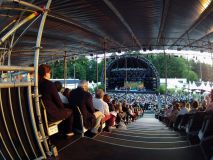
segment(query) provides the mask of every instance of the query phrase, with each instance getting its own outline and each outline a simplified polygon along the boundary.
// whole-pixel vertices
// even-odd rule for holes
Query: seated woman
[[[65,108],[58,94],[58,92],[54,83],[49,80],[50,79],[51,69],[49,65],[43,64],[41,65],[40,65],[38,70],[39,82],[39,93],[43,96],[41,97],[46,108],[48,119],[49,122],[53,122],[61,120],[65,120],[59,126],[62,131],[68,136],[72,136],[73,135],[72,128],[73,118],[72,114],[72,110],[70,109]]]

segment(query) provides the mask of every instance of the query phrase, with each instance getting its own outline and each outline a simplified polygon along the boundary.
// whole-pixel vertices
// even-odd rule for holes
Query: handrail
[[[0,88],[6,88],[19,87],[34,86],[34,83],[30,81],[26,82],[1,82],[0,84]]]
[[[4,66],[0,65],[0,71],[24,71],[33,72],[34,71],[34,67],[29,67],[15,66]]]

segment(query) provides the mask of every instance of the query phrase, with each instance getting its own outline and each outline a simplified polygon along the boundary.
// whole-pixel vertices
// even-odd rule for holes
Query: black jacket
[[[72,111],[70,109],[64,108],[64,106],[58,94],[58,92],[54,84],[54,83],[49,80],[42,78],[39,82],[39,93],[43,96],[41,97],[43,101],[46,108],[48,119],[49,121],[53,121],[63,120],[67,118],[71,115]]]
[[[70,105],[72,107],[74,114],[74,124],[77,121],[76,118],[80,119],[79,118],[76,107],[77,106],[79,107],[81,111],[83,116],[84,126],[85,127],[88,129],[90,129],[94,127],[96,122],[96,119],[93,113],[95,112],[95,108],[93,107],[92,96],[89,92],[84,91],[82,88],[79,87],[71,91],[69,99]]]

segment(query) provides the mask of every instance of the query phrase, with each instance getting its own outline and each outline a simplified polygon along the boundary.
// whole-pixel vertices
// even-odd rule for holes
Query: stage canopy
[[[53,0],[51,4],[44,30],[42,41],[42,48],[41,57],[49,59],[54,58],[58,56],[62,56],[66,50],[68,55],[80,54],[103,53],[104,51],[111,52],[116,52],[134,50],[172,49],[179,50],[187,50],[206,51],[211,52],[213,39],[213,0]],[[4,36],[13,26],[16,22],[12,20],[22,19],[34,12],[42,13],[47,2],[46,0],[26,0],[25,2],[31,3],[39,7],[26,5],[20,0],[4,0],[0,8],[0,37]],[[15,40],[26,28],[27,30],[14,47],[12,55],[12,62],[29,60],[33,57],[38,30],[42,15],[30,21],[17,30]],[[3,47],[8,48],[10,39],[1,46],[1,52]],[[29,28],[26,27],[34,20],[35,20]]]

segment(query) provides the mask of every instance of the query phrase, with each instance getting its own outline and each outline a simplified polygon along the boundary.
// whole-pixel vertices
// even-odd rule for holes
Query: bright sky
[[[177,56],[181,56],[185,58],[186,59],[193,59],[197,62],[200,62],[212,65],[213,63],[213,54],[208,52],[202,52],[202,53],[199,51],[188,51],[180,50],[182,51],[172,50],[165,50],[166,54]],[[145,55],[148,54],[155,54],[162,53],[165,51],[161,50],[155,50],[149,51],[148,49],[145,53],[142,49],[140,52],[140,53]],[[102,54],[103,55],[98,55],[99,59],[98,61],[100,62],[103,57],[104,59],[104,55]],[[117,53],[116,51],[116,55],[122,55],[126,52]],[[107,53],[106,56],[107,57],[108,57],[113,54],[111,53]],[[95,54],[94,57],[92,58],[95,58]],[[87,57],[90,58],[92,57]]]

